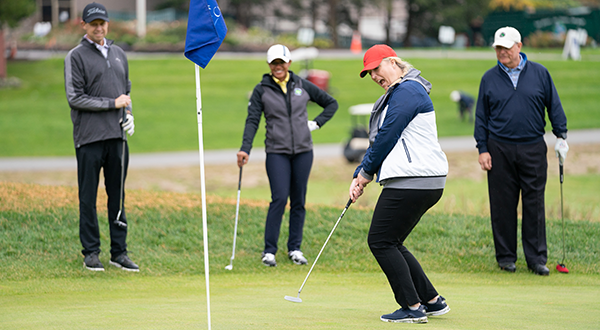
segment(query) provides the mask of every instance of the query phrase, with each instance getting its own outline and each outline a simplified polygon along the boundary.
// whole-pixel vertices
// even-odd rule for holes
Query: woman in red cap
[[[438,142],[434,108],[429,94],[432,84],[420,76],[420,72],[398,57],[392,48],[386,45],[375,45],[366,52],[363,59],[364,67],[359,76],[370,75],[373,81],[386,90],[385,94],[377,100],[370,118],[369,134],[370,145],[361,163],[357,168],[349,190],[350,197],[354,203],[363,193],[364,189],[377,172],[377,180],[383,187],[373,214],[368,239],[370,249],[389,281],[397,303],[402,307],[392,313],[381,316],[381,320],[387,322],[426,323],[428,315],[442,315],[451,310],[429,280],[417,260],[404,245],[405,240],[427,210],[437,203],[442,195],[448,170],[447,160]]]

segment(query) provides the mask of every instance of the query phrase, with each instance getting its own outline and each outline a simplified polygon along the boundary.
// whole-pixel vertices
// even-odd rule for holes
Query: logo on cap
[[[89,16],[93,14],[98,13],[105,15],[106,15],[106,11],[102,10],[101,8],[95,7],[94,8],[90,8],[87,13],[88,15]]]
[[[501,37],[505,37],[505,33],[503,32],[498,36]]]
[[[109,21],[108,16],[108,14],[106,8],[101,4],[93,2],[87,5],[86,6],[83,11],[83,15],[82,18],[84,22],[89,23],[92,21],[96,19],[101,19],[105,21]]]

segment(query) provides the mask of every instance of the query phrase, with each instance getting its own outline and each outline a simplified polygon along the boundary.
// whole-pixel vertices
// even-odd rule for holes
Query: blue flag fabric
[[[219,48],[227,33],[227,28],[218,4],[215,0],[191,0],[190,4],[184,54],[187,58],[201,67],[205,68]]]

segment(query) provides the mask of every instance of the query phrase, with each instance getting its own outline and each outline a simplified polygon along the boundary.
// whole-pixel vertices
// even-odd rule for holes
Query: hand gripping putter
[[[329,240],[342,218],[352,202],[352,199],[349,199],[339,218],[338,219],[333,228],[322,247],[320,251],[312,265],[307,275],[299,289],[297,297],[289,296],[286,295],[284,298],[285,299],[292,302],[301,303],[302,299],[300,298],[300,294],[305,284],[313,269]]]

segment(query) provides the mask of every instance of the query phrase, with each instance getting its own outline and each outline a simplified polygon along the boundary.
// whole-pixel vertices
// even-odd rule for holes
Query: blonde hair
[[[402,76],[406,75],[406,74],[410,69],[415,68],[410,63],[398,57],[388,57],[383,59],[384,60],[388,60],[386,61],[394,60],[396,64],[402,71]]]

